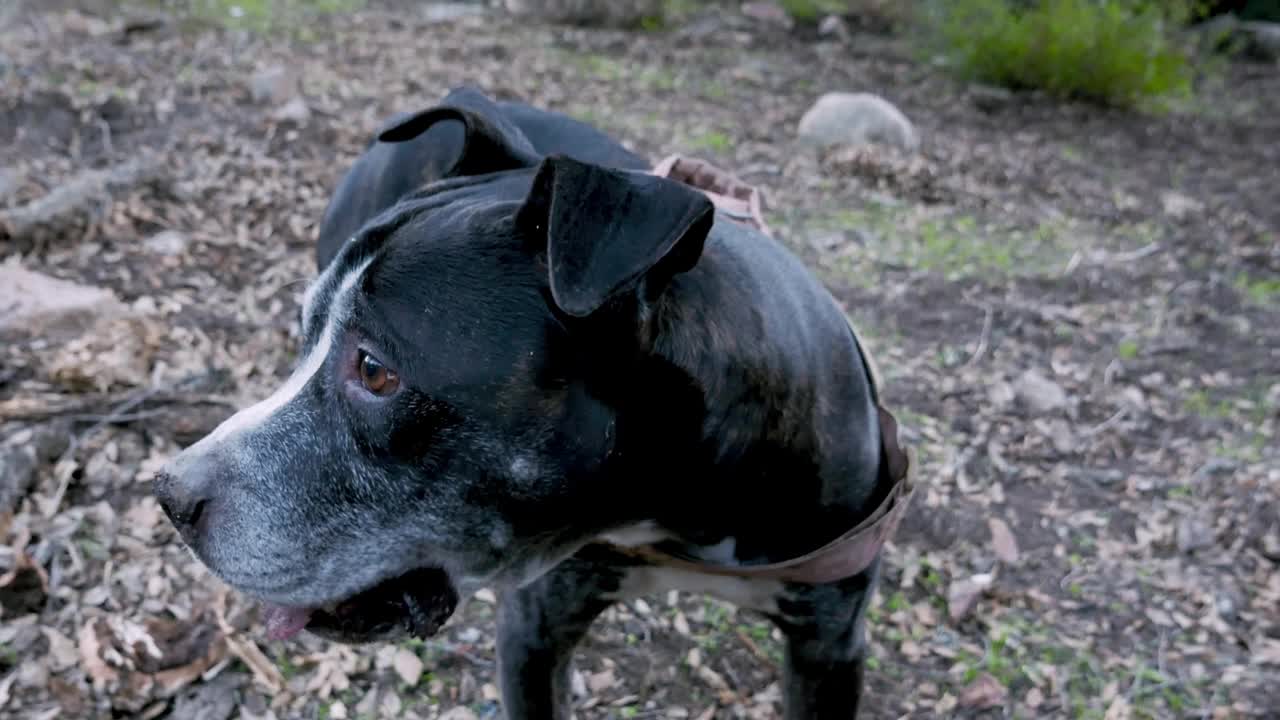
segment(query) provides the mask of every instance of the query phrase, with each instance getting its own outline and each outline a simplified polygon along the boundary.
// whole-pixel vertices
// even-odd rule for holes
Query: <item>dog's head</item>
[[[481,585],[525,582],[585,543],[611,489],[599,481],[599,471],[617,449],[617,408],[592,382],[643,350],[645,312],[673,277],[695,265],[713,221],[713,206],[700,194],[668,179],[580,163],[563,157],[538,158],[508,129],[459,107],[445,106],[404,118],[381,135],[385,141],[412,138],[442,119],[464,123],[466,147],[447,175],[364,225],[309,287],[303,302],[301,362],[272,396],[236,414],[170,462],[155,481],[156,495],[185,542],[218,577],[266,605],[264,619],[272,635],[285,638],[303,628],[343,642],[375,639],[402,630],[428,636],[450,616],[460,595]]]

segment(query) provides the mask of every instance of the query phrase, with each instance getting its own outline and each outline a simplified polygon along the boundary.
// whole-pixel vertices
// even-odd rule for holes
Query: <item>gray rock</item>
[[[311,112],[309,107],[305,101],[300,97],[295,97],[274,111],[271,116],[276,120],[291,122],[298,124],[303,124],[310,118]]]
[[[1280,23],[1261,21],[1247,21],[1240,24],[1240,32],[1247,40],[1247,50],[1253,56],[1261,60],[1273,62],[1280,59]]]
[[[63,425],[46,425],[21,431],[7,440],[0,448],[0,514],[16,509],[19,502],[31,489],[40,465],[51,461],[67,449],[69,441],[69,430]]]
[[[282,66],[271,66],[260,70],[253,75],[250,81],[250,89],[252,100],[256,103],[274,106],[282,106],[298,96],[298,80],[294,72]]]
[[[127,308],[110,290],[81,285],[27,270],[13,262],[0,265],[0,335],[39,335],[47,337],[79,333],[91,326],[100,318],[126,314]]]
[[[1068,401],[1067,393],[1060,385],[1044,376],[1035,370],[1029,369],[1020,376],[1014,383],[1014,389],[1017,396],[1028,409],[1035,413],[1041,414],[1053,412],[1066,406]]]
[[[843,42],[847,42],[851,39],[851,34],[847,24],[844,19],[837,15],[828,15],[819,23],[818,30],[819,36],[831,38]]]
[[[842,145],[856,146],[874,144],[890,145],[910,152],[917,150],[919,143],[915,128],[902,112],[891,103],[875,94],[833,92],[822,95],[800,120],[797,131],[802,144],[824,148]]]
[[[183,254],[189,245],[189,237],[182,233],[172,230],[166,230],[155,234],[143,241],[144,247],[152,254],[164,256],[175,256]]]

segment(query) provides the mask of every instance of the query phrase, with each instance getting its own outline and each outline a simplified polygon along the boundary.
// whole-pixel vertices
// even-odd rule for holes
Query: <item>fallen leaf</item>
[[[100,691],[112,685],[118,680],[119,674],[116,670],[106,663],[103,657],[102,644],[97,628],[97,618],[89,618],[81,628],[78,637],[81,666],[92,681],[96,689]]]
[[[995,577],[991,572],[974,575],[969,578],[952,582],[948,591],[948,611],[950,619],[954,622],[961,620],[967,615],[981,595],[992,586]]]
[[[48,656],[50,658],[49,669],[56,674],[75,665],[80,657],[77,644],[53,627],[42,627],[41,630],[49,644]]]
[[[587,686],[591,693],[597,694],[614,686],[618,682],[611,668],[601,672],[589,674],[586,679]]]
[[[1260,643],[1258,648],[1253,651],[1252,657],[1255,664],[1262,665],[1267,665],[1280,666],[1280,640],[1272,639],[1263,639]]]
[[[959,700],[960,705],[967,708],[980,709],[994,708],[1003,705],[1007,697],[1007,690],[998,680],[988,673],[982,673],[962,691]]]
[[[1118,695],[1109,705],[1104,716],[1104,720],[1128,720],[1131,716],[1131,710],[1129,704],[1123,695]]]
[[[1036,687],[1032,687],[1027,693],[1024,698],[1024,702],[1028,708],[1033,709],[1033,710],[1039,708],[1044,702],[1044,696],[1041,690]]]
[[[1002,562],[1012,565],[1017,563],[1019,559],[1019,551],[1016,539],[1008,525],[1005,521],[999,518],[989,518],[988,523],[992,538],[992,548],[996,555]]]
[[[392,661],[393,667],[402,681],[411,687],[416,686],[422,675],[424,668],[424,664],[417,654],[401,647],[396,653]]]

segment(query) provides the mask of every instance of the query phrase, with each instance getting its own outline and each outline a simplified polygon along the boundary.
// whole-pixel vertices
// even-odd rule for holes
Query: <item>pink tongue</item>
[[[264,624],[268,638],[275,641],[287,640],[304,629],[308,622],[312,613],[312,609],[288,607],[262,603],[261,619]]]

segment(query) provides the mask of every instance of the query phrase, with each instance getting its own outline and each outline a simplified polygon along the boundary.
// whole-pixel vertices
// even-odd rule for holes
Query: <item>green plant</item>
[[[815,21],[825,15],[845,12],[849,10],[847,0],[781,0],[780,4],[786,13],[794,19],[803,22],[810,22]]]
[[[1061,97],[1078,98],[1110,105],[1135,106],[1159,100],[1187,98],[1191,94],[1193,70],[1188,52],[1179,46],[1176,31],[1198,12],[1191,0],[1041,0],[1031,3],[1008,0],[932,0],[918,18],[926,49],[941,55],[954,70],[970,79],[1017,89],[1039,89]]]

